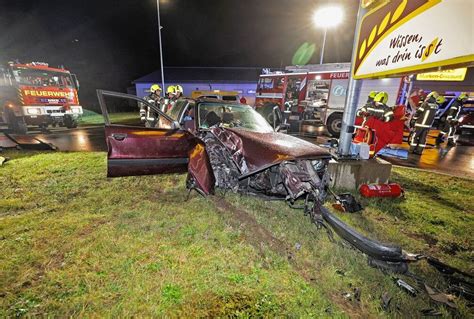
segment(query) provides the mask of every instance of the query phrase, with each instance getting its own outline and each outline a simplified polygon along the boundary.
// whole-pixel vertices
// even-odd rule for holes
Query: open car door
[[[98,97],[105,124],[105,136],[108,149],[107,160],[108,167],[106,176],[110,177],[183,172],[187,171],[189,151],[195,146],[195,138],[188,132],[180,129],[179,124],[163,112],[159,108],[136,96],[122,93],[101,90],[97,90]],[[145,123],[141,122],[139,112],[141,106],[153,111],[157,120],[152,127],[146,127]]]

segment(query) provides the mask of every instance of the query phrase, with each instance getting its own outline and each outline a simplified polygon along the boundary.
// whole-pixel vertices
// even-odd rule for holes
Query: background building
[[[262,68],[240,67],[165,67],[165,86],[179,84],[183,87],[185,96],[191,96],[192,91],[199,90],[217,90],[236,91],[247,99],[247,103],[251,105],[254,103],[257,84]],[[149,89],[152,84],[156,83],[161,85],[161,77],[160,70],[157,70],[133,81],[135,85],[137,96],[142,97],[149,94]]]

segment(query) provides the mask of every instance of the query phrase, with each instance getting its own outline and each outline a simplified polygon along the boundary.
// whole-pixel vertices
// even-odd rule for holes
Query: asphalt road
[[[410,154],[407,160],[392,158],[384,158],[396,165],[425,169],[452,175],[474,179],[474,146],[459,145],[454,147],[426,148],[422,156]],[[91,126],[74,129],[58,128],[53,128],[46,132],[38,131],[31,131],[29,134],[41,140],[41,141],[55,145],[59,151],[107,151],[104,135],[104,130],[102,126]],[[321,136],[317,138],[304,138],[315,143],[325,143],[329,138]]]

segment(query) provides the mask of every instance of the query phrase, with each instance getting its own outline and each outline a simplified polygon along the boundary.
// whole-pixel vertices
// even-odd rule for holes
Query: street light
[[[163,59],[162,42],[162,38],[161,31],[162,27],[160,21],[160,3],[159,5],[160,0],[157,0],[157,11],[158,23],[159,39],[159,43],[160,59],[161,71],[162,85],[162,89],[164,93],[165,91],[165,87],[164,70]]]
[[[324,51],[326,39],[327,29],[334,27],[340,24],[343,18],[343,11],[340,7],[334,6],[329,6],[321,8],[314,12],[313,17],[313,22],[316,27],[324,29],[324,35],[320,58],[320,64],[323,64]]]

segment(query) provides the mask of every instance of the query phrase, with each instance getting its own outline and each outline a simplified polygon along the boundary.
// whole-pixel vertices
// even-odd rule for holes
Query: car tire
[[[11,131],[16,134],[26,134],[28,130],[28,129],[23,117],[18,117],[11,111],[10,110],[7,114],[8,122],[8,126]]]
[[[69,116],[66,116],[64,119],[64,124],[68,129],[77,128],[78,124],[77,120],[76,120]]]
[[[342,123],[342,113],[334,113],[329,116],[329,117],[326,124],[328,132],[334,137],[339,137],[341,131]]]

